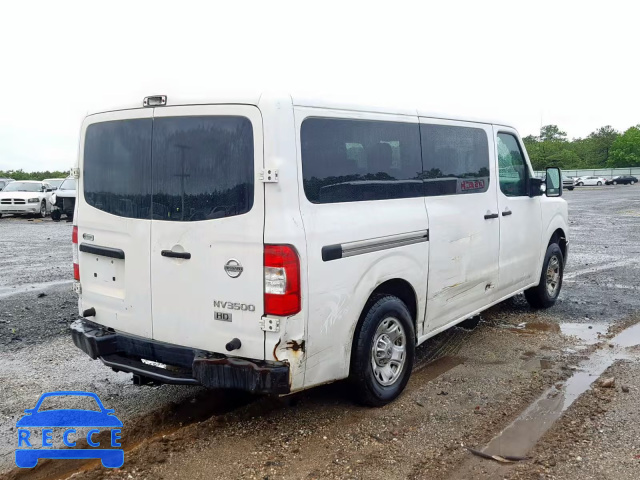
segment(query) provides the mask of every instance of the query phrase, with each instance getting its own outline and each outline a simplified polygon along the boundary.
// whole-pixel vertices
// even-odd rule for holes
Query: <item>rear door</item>
[[[153,163],[152,173],[151,270],[153,339],[227,354],[225,344],[234,338],[240,338],[242,347],[232,353],[244,357],[264,359],[264,335],[259,323],[263,310],[263,249],[264,191],[258,175],[263,166],[262,118],[257,107],[233,105],[156,108],[153,129],[152,153]]]
[[[151,159],[152,109],[139,109],[88,116],[83,126],[80,143],[79,164],[81,173],[78,183],[78,230],[80,281],[82,288],[80,311],[91,308],[96,310],[94,321],[117,330],[149,338],[152,334],[150,279],[150,255]]]

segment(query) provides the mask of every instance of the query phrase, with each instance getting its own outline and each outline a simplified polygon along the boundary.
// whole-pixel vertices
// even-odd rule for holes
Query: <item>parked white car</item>
[[[15,181],[6,185],[4,189],[0,192],[0,216],[5,214],[22,215],[36,215],[45,218],[51,211],[50,195],[53,190],[51,185],[40,181]]]
[[[582,176],[574,179],[574,186],[597,186],[606,185],[607,179],[603,177],[595,176]]]
[[[48,184],[52,187],[54,191],[58,189],[63,182],[64,182],[65,178],[53,178],[49,179],[44,179],[43,182]]]
[[[82,127],[77,169],[78,191],[73,233],[75,287],[81,319],[71,325],[73,342],[90,356],[119,371],[133,373],[138,384],[150,381],[238,389],[259,393],[284,394],[349,377],[360,402],[378,407],[397,398],[409,380],[417,344],[522,291],[533,308],[551,307],[559,296],[568,249],[567,203],[561,198],[561,170],[547,168],[544,194],[541,179],[535,178],[520,135],[508,124],[431,114],[423,110],[349,105],[289,96],[258,95],[251,97],[202,100],[193,104],[169,103],[165,97],[148,97],[137,107],[87,116]]]

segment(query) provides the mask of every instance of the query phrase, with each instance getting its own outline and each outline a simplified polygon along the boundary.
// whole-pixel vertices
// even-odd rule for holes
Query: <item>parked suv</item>
[[[142,107],[90,115],[84,120],[79,151],[77,208],[73,232],[75,288],[78,293],[81,318],[72,325],[73,342],[90,356],[119,371],[132,372],[137,383],[162,382],[239,389],[257,393],[283,394],[346,378],[362,403],[382,406],[402,393],[412,370],[416,346],[439,333],[522,291],[534,308],[552,307],[560,291],[568,247],[568,222],[559,169],[547,169],[544,195],[516,130],[508,125],[432,115],[422,110],[382,109],[367,105],[357,107],[316,100],[264,95],[184,104],[168,102],[166,97],[146,97]]]
[[[51,202],[53,206],[51,216],[54,221],[60,221],[62,214],[66,215],[68,221],[72,221],[75,207],[76,193],[76,180],[73,178],[68,178],[63,181],[59,187],[51,196]]]

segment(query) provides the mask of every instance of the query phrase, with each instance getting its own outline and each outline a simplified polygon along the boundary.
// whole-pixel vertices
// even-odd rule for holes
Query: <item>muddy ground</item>
[[[280,399],[260,398],[179,386],[134,387],[129,375],[110,371],[75,348],[65,330],[77,312],[68,281],[72,274],[69,224],[0,218],[0,468],[6,478],[159,478],[547,478],[570,479],[601,478],[637,478],[640,467],[640,376],[639,351],[619,338],[636,339],[635,330],[624,330],[640,320],[640,187],[615,186],[565,192],[571,215],[570,253],[563,290],[556,306],[544,312],[531,311],[520,296],[486,311],[475,330],[453,329],[420,346],[418,364],[406,392],[394,403],[378,410],[356,406],[350,399],[348,384],[341,382]],[[125,467],[116,471],[101,468],[97,462],[43,461],[33,470],[12,469],[16,441],[15,422],[44,390],[93,390],[124,422]],[[530,459],[507,465],[470,454],[467,447],[494,454],[526,456]],[[617,378],[613,389],[598,386],[599,376]]]

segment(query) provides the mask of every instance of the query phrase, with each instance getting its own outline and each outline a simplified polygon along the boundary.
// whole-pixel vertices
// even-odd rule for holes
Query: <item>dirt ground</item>
[[[6,478],[215,478],[295,479],[300,478],[378,478],[445,479],[488,478],[539,479],[637,478],[640,467],[640,364],[634,324],[640,320],[640,187],[581,188],[564,194],[569,204],[571,225],[569,259],[561,297],[555,307],[542,312],[530,310],[521,296],[488,310],[475,330],[453,329],[432,339],[418,349],[419,361],[406,391],[396,402],[380,409],[362,408],[351,401],[348,384],[342,382],[278,399],[173,386],[134,387],[128,374],[114,373],[75,349],[65,329],[77,313],[69,284],[58,284],[70,277],[69,225],[0,218],[0,239],[13,238],[13,242],[0,242],[0,258],[11,258],[11,267],[0,266],[0,470]],[[12,469],[16,441],[15,422],[46,391],[61,389],[95,391],[124,423],[125,465],[119,470],[104,469],[95,461],[41,461],[35,469]],[[506,464],[472,455],[469,448],[497,455],[517,454],[528,459]],[[32,253],[48,249],[58,253],[31,262]],[[22,252],[17,239],[31,238],[29,254]],[[600,380],[611,377],[616,378],[614,388],[600,387]],[[35,273],[20,274],[32,265]]]

